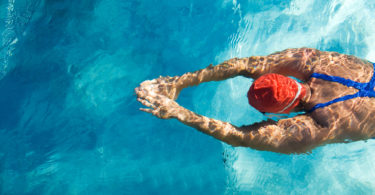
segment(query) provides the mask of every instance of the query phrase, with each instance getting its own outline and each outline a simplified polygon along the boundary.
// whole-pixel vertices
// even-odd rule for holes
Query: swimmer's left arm
[[[300,48],[298,49],[289,49],[266,56],[255,56],[243,58],[233,58],[223,62],[215,66],[211,65],[203,69],[193,72],[189,72],[179,76],[170,77],[168,76],[142,82],[138,88],[144,90],[162,95],[174,100],[177,98],[181,90],[187,87],[198,85],[204,82],[215,81],[219,81],[239,76],[251,77],[255,79],[267,73],[276,73],[288,76],[293,76],[303,81],[307,80],[311,74],[314,67],[320,64],[319,56],[327,53],[315,49],[305,48]]]
[[[189,72],[184,74],[180,76],[176,76],[172,77],[168,76],[162,77],[161,75],[159,78],[151,80],[147,80],[141,83],[139,87],[136,88],[136,91],[139,90],[147,91],[149,93],[154,93],[165,96],[173,100],[177,99],[178,96],[181,90],[187,87],[198,85],[203,82],[216,81],[224,80],[230,78],[241,75],[246,74],[247,62],[247,58],[233,58],[215,66],[211,65],[203,69],[193,72]]]
[[[194,72],[185,74],[178,78],[177,86],[180,90],[187,87],[197,85],[204,82],[214,81],[218,81],[239,76],[249,77],[255,79],[267,73],[274,73],[281,74],[285,76],[293,76],[303,81],[308,80],[314,68],[315,67],[320,65],[320,56],[329,54],[328,52],[320,51],[316,49],[308,48],[297,48],[295,49],[288,49],[265,56],[256,56],[241,58],[233,58],[223,62],[215,66],[210,66],[204,69]]]
[[[328,135],[329,131],[328,129],[319,125],[313,118],[308,115],[299,115],[295,117],[279,120],[278,122],[272,121],[262,122],[247,126],[240,127],[240,131],[247,132],[242,146],[247,146],[255,149],[271,151],[282,153],[305,153],[318,146],[324,144],[329,141]]]
[[[238,127],[229,123],[199,115],[186,109],[177,119],[185,124],[195,128],[200,131],[235,147],[248,147],[259,150],[270,151],[287,154],[294,153],[305,153],[310,151],[314,148],[325,143],[328,139],[328,130],[319,126],[311,117],[304,115],[297,116],[292,118],[281,120],[277,122],[270,120],[247,126]]]

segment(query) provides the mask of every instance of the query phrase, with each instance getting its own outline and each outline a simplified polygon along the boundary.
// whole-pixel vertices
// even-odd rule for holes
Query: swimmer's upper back
[[[365,97],[359,97],[335,103],[326,107],[318,109],[311,114],[316,121],[322,125],[332,129],[332,136],[336,136],[338,134],[342,134],[343,138],[350,134],[352,137],[360,139],[370,134],[374,136],[375,132],[369,133],[369,131],[373,131],[375,124],[371,118],[375,117],[375,98]],[[320,56],[320,65],[315,66],[313,72],[333,76],[337,76],[358,82],[365,83],[370,81],[374,73],[374,67],[370,62],[351,56],[340,54],[333,52],[326,52]],[[358,93],[358,90],[352,87],[348,87],[337,82],[332,82],[317,78],[311,78],[307,83],[309,84],[311,91],[311,97],[309,101],[306,105],[306,109],[310,109],[317,104],[327,102],[346,95]],[[344,133],[338,131],[340,131],[346,132]],[[359,131],[363,133],[358,133]]]

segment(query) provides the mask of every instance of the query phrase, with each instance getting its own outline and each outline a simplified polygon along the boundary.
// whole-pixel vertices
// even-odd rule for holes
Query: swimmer
[[[135,90],[139,101],[149,108],[141,108],[141,110],[152,114],[162,119],[175,118],[181,122],[215,138],[234,146],[239,146],[281,153],[305,153],[310,151],[315,147],[331,143],[342,143],[351,141],[364,140],[374,137],[375,133],[375,93],[374,89],[375,83],[374,64],[353,56],[307,48],[289,49],[266,56],[257,56],[242,58],[234,58],[215,66],[211,65],[202,70],[173,77],[161,77],[157,79],[144,81]],[[229,123],[199,115],[181,106],[175,101],[181,90],[187,87],[198,85],[203,82],[226,80],[237,76],[242,76],[255,79],[247,94],[250,105],[264,113],[286,113],[304,111],[304,113],[290,118],[281,119],[277,121],[269,120],[258,123],[238,127]]]

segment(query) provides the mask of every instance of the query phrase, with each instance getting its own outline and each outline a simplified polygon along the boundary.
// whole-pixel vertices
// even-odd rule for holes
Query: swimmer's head
[[[293,79],[282,75],[271,73],[262,76],[255,80],[249,90],[247,96],[248,96],[249,104],[261,112],[274,113],[288,113],[299,104],[300,100],[305,96],[306,92],[305,87]]]

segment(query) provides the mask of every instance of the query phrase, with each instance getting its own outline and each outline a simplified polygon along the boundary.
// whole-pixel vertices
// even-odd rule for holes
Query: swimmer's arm
[[[242,146],[247,146],[255,149],[271,151],[282,153],[305,153],[310,151],[317,146],[322,145],[328,140],[327,136],[329,131],[317,124],[313,118],[308,115],[298,115],[298,116],[291,118],[279,120],[278,122],[270,121],[258,123],[252,125],[239,127],[239,130],[245,134]]]
[[[214,66],[210,66],[204,69],[194,72],[185,74],[178,78],[178,85],[179,90],[190,86],[194,86],[204,82],[213,81],[219,81],[238,76],[243,76],[253,78],[255,79],[267,73],[276,73],[288,76],[293,76],[301,80],[306,81],[310,76],[314,67],[320,64],[320,55],[326,55],[327,53],[315,49],[307,48],[300,48],[296,49],[289,49],[266,56],[255,56],[244,58],[233,58],[218,65]]]
[[[136,91],[140,102],[149,108],[143,108],[140,110],[151,113],[159,118],[164,119],[176,118],[181,122],[215,138],[234,146],[240,146],[249,147],[260,150],[272,151],[282,153],[296,153],[307,152],[317,146],[322,144],[327,138],[327,129],[320,127],[309,115],[301,115],[291,118],[281,120],[277,122],[271,121],[262,122],[247,126],[238,127],[227,122],[209,118],[195,113],[181,106],[175,101],[165,96],[154,93],[149,93],[138,88]]]
[[[227,79],[246,74],[248,62],[248,58],[232,58],[232,59],[225,61],[218,65],[214,66],[211,65],[203,69],[193,72],[189,72],[184,74],[178,78],[178,88],[182,89],[188,87],[198,85],[204,82],[215,81],[219,81]]]
[[[263,150],[289,154],[290,153],[304,153],[308,152],[315,147],[322,144],[326,138],[327,130],[321,127],[311,118],[307,116],[298,116],[293,118],[281,120],[277,123],[273,121],[268,121],[247,126],[238,127],[226,122],[221,121],[198,115],[185,109],[185,113],[176,118],[183,123],[197,129],[202,132],[214,137],[233,146],[237,146],[248,147],[259,150]]]
[[[328,52],[322,52],[318,50],[307,48],[301,48],[299,49],[289,49],[266,56],[256,56],[244,58],[233,58],[215,66],[211,65],[203,69],[193,72],[189,72],[179,76],[170,77],[168,76],[142,82],[138,89],[156,93],[167,97],[174,100],[177,98],[181,90],[187,87],[198,85],[204,82],[224,80],[238,76],[243,76],[253,78],[255,79],[267,73],[276,73],[288,76],[293,76],[305,82],[310,76],[314,67],[320,64],[319,55],[324,55]]]
[[[246,58],[238,59],[240,58],[234,58],[215,66],[211,65],[203,69],[193,72],[189,72],[179,76],[170,77],[168,76],[162,77],[161,75],[159,78],[142,82],[138,88],[136,88],[136,91],[146,91],[150,93],[154,93],[165,96],[173,100],[177,99],[178,96],[181,90],[187,87],[192,86],[198,85],[203,82],[214,81],[218,81],[223,80],[237,76],[246,74],[247,63],[248,59]]]

